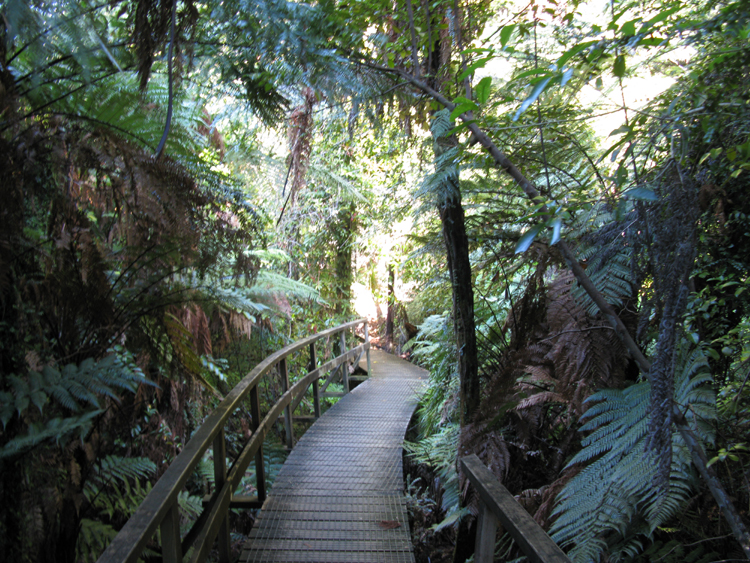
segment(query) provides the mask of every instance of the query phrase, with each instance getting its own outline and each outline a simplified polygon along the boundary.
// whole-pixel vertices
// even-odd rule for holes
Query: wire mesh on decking
[[[374,349],[371,353],[373,376],[354,389],[329,410],[307,431],[294,448],[280,472],[253,528],[240,558],[241,562],[394,563],[414,563],[403,489],[401,445],[427,372],[398,358]]]

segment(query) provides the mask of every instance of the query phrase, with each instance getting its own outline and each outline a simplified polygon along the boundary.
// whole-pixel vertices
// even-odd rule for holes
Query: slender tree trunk
[[[388,266],[388,273],[389,277],[388,282],[387,312],[385,338],[387,350],[391,353],[393,351],[394,321],[394,316],[395,296],[394,292],[395,278],[395,270],[394,266],[391,262]]]
[[[461,427],[469,420],[480,404],[480,392],[474,314],[473,290],[468,239],[466,232],[464,211],[462,205],[458,171],[454,169],[454,173],[446,174],[446,183],[441,189],[443,196],[438,204],[447,256],[447,262],[452,286],[454,329],[458,352],[458,369],[460,380],[460,400],[461,404],[460,421]],[[446,151],[457,144],[455,137],[442,137],[434,139],[434,149],[436,160]]]
[[[351,310],[351,286],[353,281],[352,264],[352,243],[355,228],[354,219],[356,208],[354,202],[341,207],[338,213],[338,220],[333,229],[335,248],[335,277],[337,286],[334,298],[334,314],[342,316],[350,315]]]

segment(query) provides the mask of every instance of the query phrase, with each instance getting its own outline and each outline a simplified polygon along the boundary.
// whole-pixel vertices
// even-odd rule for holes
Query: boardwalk
[[[303,436],[293,450],[278,476],[240,557],[241,562],[394,563],[414,563],[403,491],[401,444],[416,403],[416,397],[428,372],[381,351],[372,350],[372,377],[357,387],[323,415]]]

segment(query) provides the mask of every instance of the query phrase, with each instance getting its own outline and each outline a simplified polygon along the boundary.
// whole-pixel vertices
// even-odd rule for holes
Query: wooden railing
[[[220,563],[228,563],[230,558],[230,532],[228,522],[229,508],[259,508],[265,499],[265,483],[262,446],[266,434],[283,413],[287,448],[293,447],[293,413],[312,384],[314,415],[320,416],[320,399],[319,378],[330,373],[323,386],[323,391],[337,374],[341,374],[345,393],[349,386],[347,364],[357,362],[366,354],[368,375],[371,371],[367,320],[359,319],[302,339],[267,357],[236,386],[210,415],[175,459],[100,558],[97,563],[135,563],[150,540],[160,530],[162,555],[164,563],[180,563],[191,548],[189,561],[198,563],[205,560],[217,539]],[[178,502],[179,494],[210,446],[213,450],[215,484],[214,493],[205,499],[203,511],[185,537],[181,538]],[[226,465],[226,448],[224,427],[230,416],[249,397],[251,411],[252,435],[229,471]],[[258,382],[275,367],[279,369],[283,394],[261,421],[258,391]],[[289,388],[287,359],[290,355],[306,348],[310,351],[309,372]],[[340,335],[340,355],[317,367],[316,342]],[[248,466],[255,460],[257,497],[238,497],[233,496]],[[365,342],[347,351],[344,334],[360,325],[364,325]]]
[[[493,563],[498,521],[522,549],[530,561],[537,563],[571,563],[567,556],[515,499],[511,493],[501,484],[490,470],[485,467],[476,455],[471,455],[461,459],[462,468],[480,497],[480,509],[477,524],[474,563]]]

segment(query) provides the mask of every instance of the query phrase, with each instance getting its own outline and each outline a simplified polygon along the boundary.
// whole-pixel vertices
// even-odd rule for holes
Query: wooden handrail
[[[341,366],[342,373],[346,372],[345,364],[366,354],[369,375],[370,371],[370,346],[367,319],[358,319],[300,340],[272,354],[261,362],[232,389],[196,432],[99,559],[96,563],[135,563],[158,528],[161,532],[163,562],[168,563],[179,563],[183,561],[183,555],[193,548],[189,561],[199,563],[205,560],[218,536],[220,563],[229,563],[229,540],[228,511],[231,505],[259,506],[265,498],[265,485],[262,450],[263,440],[274,423],[284,412],[287,445],[290,449],[293,444],[292,425],[294,408],[312,383],[315,414],[320,415],[318,379]],[[185,538],[181,539],[179,525],[178,496],[209,447],[213,447],[215,471],[215,490],[206,500],[203,511]],[[251,400],[252,436],[228,472],[226,466],[224,426],[231,415],[248,396]],[[257,387],[263,376],[278,365],[281,375],[284,392],[261,421]],[[286,361],[288,356],[307,347],[311,350],[309,372],[289,388]],[[341,333],[341,355],[317,367],[315,342]],[[250,463],[255,459],[258,499],[234,499],[233,495]],[[365,342],[347,351],[344,337],[345,331],[364,323]]]
[[[486,468],[475,454],[461,458],[461,467],[480,496],[480,510],[477,524],[474,563],[489,563],[493,561],[498,521],[520,546],[530,561],[537,563],[571,563],[568,557],[516,500],[510,492],[504,487],[490,470]]]

